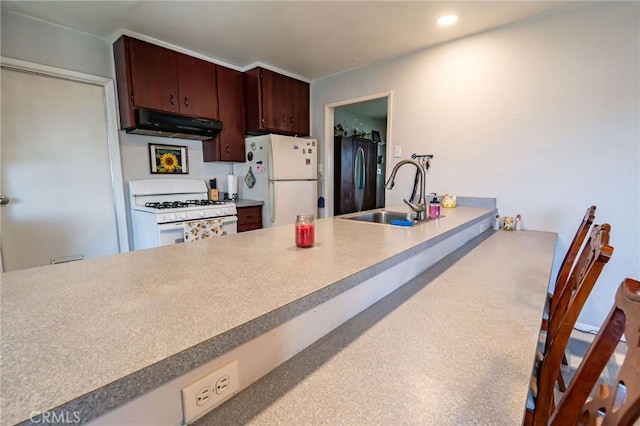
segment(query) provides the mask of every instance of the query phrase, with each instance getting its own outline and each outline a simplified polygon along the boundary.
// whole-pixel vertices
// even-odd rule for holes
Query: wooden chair
[[[579,425],[632,425],[640,416],[640,282],[627,277],[619,286],[616,296],[616,301],[606,320],[584,358],[551,418],[550,425]],[[586,401],[615,350],[623,332],[627,340],[627,352],[614,384],[613,391],[605,384],[600,385],[593,400]]]
[[[553,293],[548,294],[547,301],[541,327],[542,331],[548,331],[548,322],[552,312],[556,311],[560,295],[566,284],[578,254],[591,227],[595,219],[595,213],[596,207],[594,204],[587,209],[572,241],[568,248],[557,275]],[[560,372],[557,379],[558,386],[560,391],[564,392],[566,388],[562,373]],[[563,355],[562,364],[567,365],[566,355]]]
[[[605,265],[613,254],[613,247],[608,245],[610,228],[608,224],[594,226],[586,243],[580,254],[564,287],[559,294],[557,304],[550,317],[546,339],[545,352],[533,383],[532,389],[533,395],[527,406],[525,417],[525,424],[546,425],[555,406],[554,386],[560,372],[561,363],[574,326],[585,302]]]
[[[543,317],[542,330],[548,330],[548,319],[553,311],[556,309],[560,295],[566,284],[579,252],[590,229],[595,219],[596,206],[590,206],[586,211],[584,216],[578,228],[562,262],[557,276],[553,293],[549,294],[548,307],[548,318]]]

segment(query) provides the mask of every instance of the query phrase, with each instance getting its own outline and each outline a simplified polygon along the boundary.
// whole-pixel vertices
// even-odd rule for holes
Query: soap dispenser
[[[436,218],[440,217],[440,209],[441,207],[439,202],[437,198],[437,194],[432,192],[433,198],[429,204],[429,209],[428,213],[429,218]]]

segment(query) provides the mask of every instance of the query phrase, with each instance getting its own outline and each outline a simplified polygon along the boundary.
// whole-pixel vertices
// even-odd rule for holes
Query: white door
[[[267,203],[270,209],[272,226],[276,226],[295,223],[297,214],[313,214],[316,218],[317,202],[317,181],[270,181],[271,198],[269,203]]]
[[[274,180],[304,180],[317,179],[317,145],[316,140],[277,135],[271,135],[271,155],[269,167],[269,179]]]
[[[104,89],[100,86],[3,69],[1,73],[1,88],[0,193],[9,197],[11,201],[0,207],[0,242],[5,272],[69,260],[119,253],[117,225],[108,146]]]

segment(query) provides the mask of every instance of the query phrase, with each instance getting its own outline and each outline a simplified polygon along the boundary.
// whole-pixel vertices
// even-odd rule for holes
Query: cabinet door
[[[243,77],[241,72],[220,66],[217,66],[219,115],[223,125],[223,129],[214,141],[203,141],[203,151],[204,161],[224,161],[245,162],[245,156],[243,90]]]
[[[291,109],[289,77],[264,69],[261,71],[263,127],[269,130],[290,132]]]
[[[249,207],[238,207],[237,210],[238,221],[237,224],[238,232],[243,232],[262,228],[262,206],[251,206]]]
[[[305,82],[293,79],[290,79],[290,95],[292,104],[290,124],[292,133],[304,136],[309,135],[310,131],[309,120],[310,122],[310,95],[309,84]]]
[[[133,102],[134,106],[175,113],[179,112],[176,52],[138,40],[130,38],[129,43],[131,66],[131,73],[133,92]]]
[[[206,118],[218,120],[218,99],[216,77],[216,66],[212,63],[176,52],[177,60],[178,92],[179,96],[180,114],[198,117]]]

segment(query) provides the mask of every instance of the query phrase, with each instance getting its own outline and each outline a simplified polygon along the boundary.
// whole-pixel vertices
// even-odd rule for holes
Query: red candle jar
[[[313,246],[315,237],[314,234],[315,229],[314,222],[314,215],[297,215],[295,226],[295,236],[296,246],[302,248],[308,248]]]

